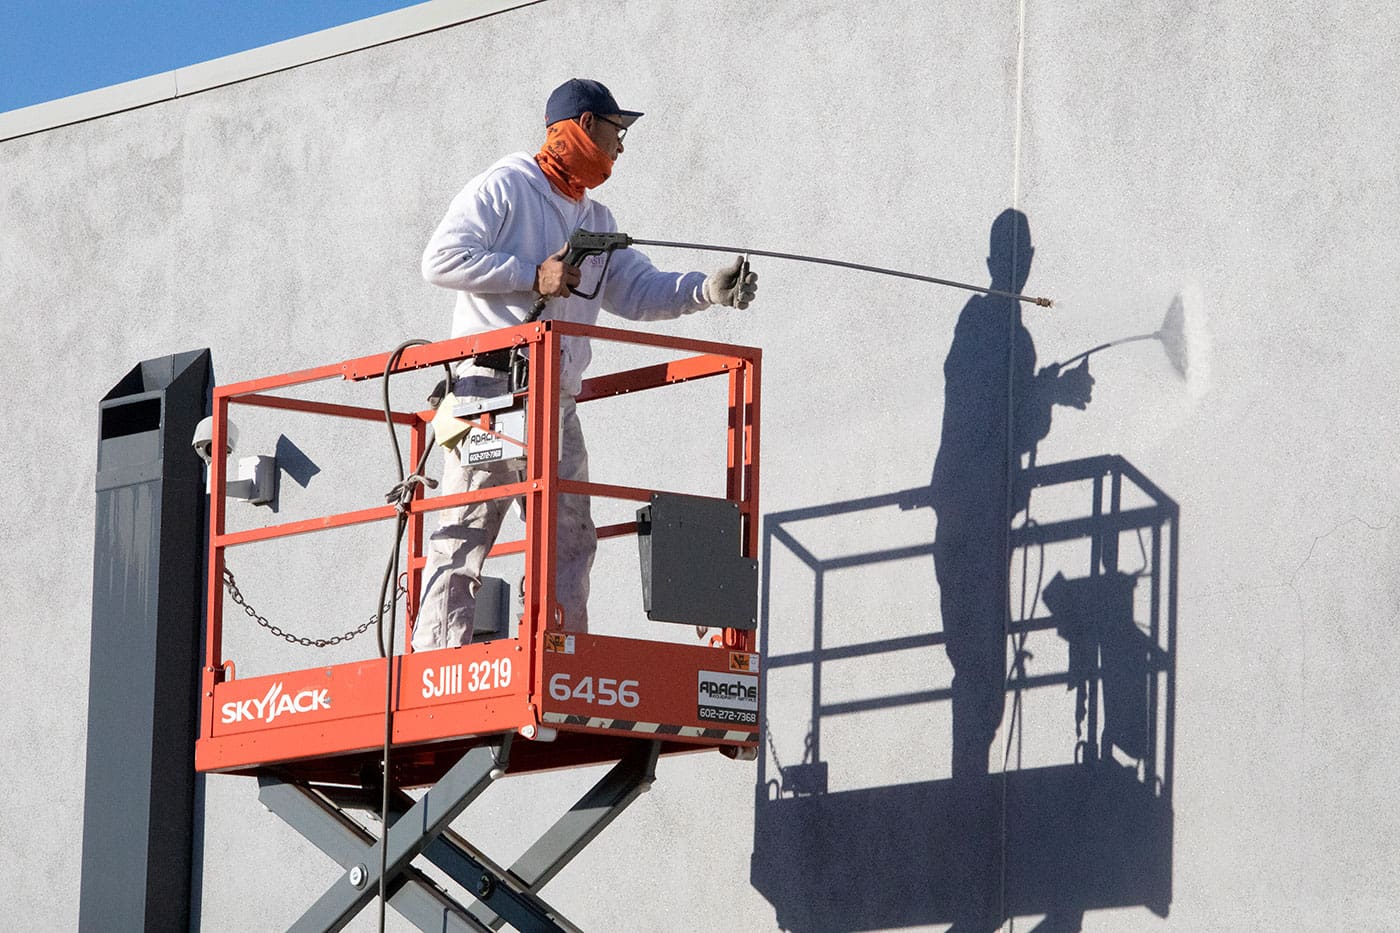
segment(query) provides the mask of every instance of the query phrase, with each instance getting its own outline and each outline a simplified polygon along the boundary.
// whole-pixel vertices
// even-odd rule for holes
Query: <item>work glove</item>
[[[705,279],[702,292],[705,299],[712,304],[719,304],[744,310],[756,296],[757,286],[757,275],[750,270],[748,260],[737,256],[732,264],[710,275]]]

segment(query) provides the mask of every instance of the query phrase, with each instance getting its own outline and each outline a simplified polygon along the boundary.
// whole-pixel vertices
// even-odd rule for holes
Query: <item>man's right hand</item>
[[[1095,381],[1088,369],[1088,357],[1073,369],[1059,373],[1058,386],[1060,396],[1059,404],[1084,410],[1092,399],[1092,391]]]
[[[534,285],[535,293],[545,297],[559,297],[568,296],[570,288],[578,285],[580,281],[580,268],[566,264],[561,260],[568,248],[566,245],[537,267]]]

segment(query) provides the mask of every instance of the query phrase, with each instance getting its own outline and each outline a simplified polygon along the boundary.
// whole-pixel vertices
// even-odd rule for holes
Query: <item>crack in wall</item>
[[[1359,524],[1374,532],[1386,531],[1396,525],[1397,520],[1394,515],[1381,525],[1373,524],[1358,516],[1354,515],[1339,522],[1327,531],[1314,536],[1305,556],[1285,581],[1252,585],[1239,584],[1232,586],[1205,590],[1183,594],[1183,600],[1204,599],[1224,595],[1241,595],[1283,588],[1288,588],[1297,594],[1295,584],[1302,571],[1311,561],[1319,543],[1352,524]],[[1397,606],[1397,614],[1400,614],[1400,606]]]

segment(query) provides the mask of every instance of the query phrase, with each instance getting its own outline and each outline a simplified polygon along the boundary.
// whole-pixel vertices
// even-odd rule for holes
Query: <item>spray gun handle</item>
[[[562,258],[562,262],[568,266],[577,267],[590,255],[595,254],[571,245]],[[535,301],[531,311],[525,322],[530,323],[538,319],[547,305],[550,296],[539,295]],[[570,293],[579,294],[577,290],[570,286]]]
[[[595,255],[609,254],[616,249],[629,247],[632,243],[632,238],[623,233],[601,233],[589,231],[580,228],[571,235],[568,244],[568,248],[562,260],[566,265],[577,267],[588,257]],[[547,304],[548,296],[538,296],[525,323],[537,320]],[[585,295],[570,286],[570,291],[574,294],[589,298],[594,297],[597,293],[596,289],[591,295]]]

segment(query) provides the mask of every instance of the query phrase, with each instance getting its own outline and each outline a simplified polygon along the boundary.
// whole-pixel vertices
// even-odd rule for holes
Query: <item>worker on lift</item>
[[[660,272],[636,249],[617,250],[604,275],[604,256],[592,256],[577,267],[563,262],[567,240],[576,229],[610,233],[618,230],[611,211],[586,193],[609,179],[628,130],[643,113],[621,109],[607,88],[595,80],[571,79],[552,91],[545,108],[546,138],[538,154],[510,154],[470,181],[455,198],[425,249],[421,269],[427,282],[457,291],[451,337],[475,334],[523,323],[539,298],[552,298],[542,317],[593,325],[601,308],[631,320],[668,320],[717,304],[745,309],[756,295],[756,278],[742,259],[713,274]],[[440,526],[428,542],[424,589],[412,639],[415,651],[457,646],[471,641],[476,597],[484,561],[497,536],[510,499],[499,499],[440,512]],[[596,533],[587,497],[564,495],[559,498],[557,537],[557,596],[566,630],[586,632],[589,575],[596,548]],[[574,400],[592,354],[587,338],[569,337],[562,342],[560,412],[562,432],[558,476],[587,482],[587,454]],[[499,396],[508,392],[508,364],[504,354],[485,354],[458,364],[452,393],[460,403]],[[521,481],[522,472],[499,463],[468,465],[454,448],[446,453],[440,493],[446,495]]]

